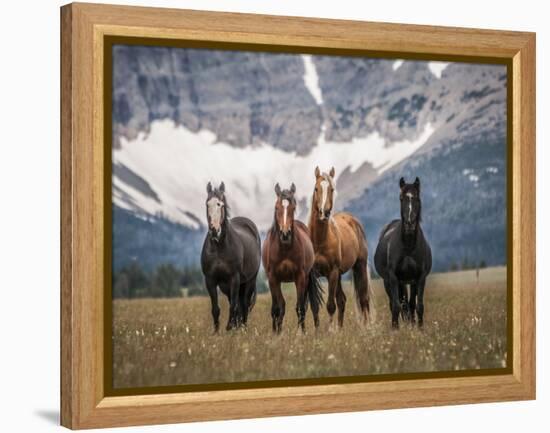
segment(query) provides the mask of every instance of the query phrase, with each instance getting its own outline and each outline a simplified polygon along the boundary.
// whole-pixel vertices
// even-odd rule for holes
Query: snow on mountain
[[[145,193],[135,184],[115,175],[113,179],[113,200],[116,205],[146,215],[161,215],[192,228],[199,228],[199,221],[204,221],[204,201],[207,181],[211,181],[216,185],[223,180],[226,186],[228,201],[234,215],[246,215],[253,219],[262,230],[268,228],[272,221],[272,210],[275,196],[273,190],[276,181],[285,189],[292,182],[296,183],[298,204],[309,206],[315,166],[327,171],[334,165],[337,176],[345,171],[352,173],[368,162],[379,174],[411,155],[427,141],[434,131],[429,123],[418,139],[411,141],[401,141],[387,147],[385,140],[377,133],[345,143],[328,141],[322,132],[317,144],[307,155],[299,155],[295,152],[287,152],[266,144],[257,146],[239,147],[216,141],[215,133],[204,130],[195,133],[182,126],[176,126],[171,120],[159,120],[152,122],[149,134],[141,133],[133,142],[122,139],[120,148],[113,151],[113,163],[125,167],[138,175],[154,193],[154,197]],[[305,215],[304,209],[299,209],[300,215]]]
[[[403,65],[404,61],[403,59],[398,59],[397,61],[396,59],[392,65],[393,72],[394,71],[395,71],[401,67]]]
[[[449,64],[448,62],[439,62],[431,61],[433,62],[428,62],[428,67],[432,73],[433,73],[436,78],[440,79],[442,75],[442,72],[446,69]]]
[[[319,80],[315,65],[312,59],[312,55],[301,55],[304,63],[304,73],[303,77],[305,85],[315,100],[318,105],[322,105],[323,101],[322,92],[319,86]]]

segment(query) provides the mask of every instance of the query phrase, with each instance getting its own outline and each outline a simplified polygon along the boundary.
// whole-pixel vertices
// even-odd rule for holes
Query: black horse
[[[412,184],[407,184],[402,177],[399,182],[401,207],[401,220],[395,220],[385,226],[381,232],[374,259],[376,271],[383,278],[384,286],[389,298],[392,318],[392,327],[398,328],[398,318],[400,312],[414,324],[415,318],[415,309],[418,316],[418,325],[423,326],[424,304],[424,291],[426,279],[431,270],[432,262],[431,250],[420,226],[421,216],[420,181],[418,176]],[[407,296],[407,284],[410,288],[410,297]]]
[[[211,299],[214,328],[218,332],[220,309],[218,303],[218,296],[217,287],[228,297],[230,304],[229,318],[226,329],[230,330],[246,324],[249,311],[253,308],[256,297],[256,280],[260,264],[260,237],[256,226],[251,220],[241,217],[229,218],[229,208],[226,201],[223,181],[217,189],[213,189],[210,182],[207,186],[207,195],[206,205],[208,225],[208,231],[201,254],[201,265],[207,289]]]

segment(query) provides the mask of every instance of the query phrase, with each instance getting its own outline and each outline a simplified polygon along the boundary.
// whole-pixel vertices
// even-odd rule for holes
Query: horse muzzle
[[[209,231],[211,238],[215,240],[215,241],[219,241],[220,239],[221,232],[221,228],[217,229],[213,227],[210,227]]]
[[[319,213],[319,219],[322,221],[330,218],[331,211],[329,210],[320,210]]]
[[[290,230],[286,232],[280,232],[280,238],[281,242],[287,244],[291,242],[292,238],[292,233]]]
[[[416,230],[416,224],[414,221],[413,223],[409,222],[405,222],[404,221],[403,226],[405,233],[410,234],[414,233]]]

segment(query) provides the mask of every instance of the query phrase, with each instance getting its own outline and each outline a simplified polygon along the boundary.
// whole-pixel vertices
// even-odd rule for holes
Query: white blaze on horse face
[[[409,209],[409,211],[408,222],[411,223],[412,204],[412,199],[413,195],[411,193],[407,193],[406,196],[407,196],[409,200],[409,205],[408,203]]]
[[[288,231],[287,228],[287,217],[289,202],[287,199],[283,199],[282,201],[283,211],[283,226],[282,230],[285,232]]]
[[[328,194],[328,190],[330,183],[329,181],[325,179],[325,180],[321,181],[320,184],[322,192],[322,199],[320,209],[321,215],[321,219],[324,219],[324,211]]]
[[[221,230],[222,214],[223,202],[216,197],[212,197],[207,203],[207,211],[211,226],[216,230],[219,234]]]

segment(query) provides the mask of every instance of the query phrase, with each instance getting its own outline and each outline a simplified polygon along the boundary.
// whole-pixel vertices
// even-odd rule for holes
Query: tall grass
[[[478,282],[474,271],[435,275],[428,278],[425,299],[425,325],[423,330],[405,324],[397,331],[391,330],[388,300],[379,280],[373,281],[376,318],[369,326],[360,326],[349,282],[345,287],[348,299],[344,328],[340,329],[330,325],[326,309],[321,313],[321,327],[316,332],[309,310],[307,316],[307,335],[298,331],[295,310],[295,290],[291,284],[284,287],[287,306],[282,335],[276,336],[271,333],[270,294],[259,295],[246,331],[213,333],[209,298],[115,300],[113,310],[113,375],[115,388],[262,380],[415,372],[441,371],[505,367],[506,360],[506,273],[504,268],[482,269]],[[228,302],[220,297],[222,311],[221,324],[227,321]]]

